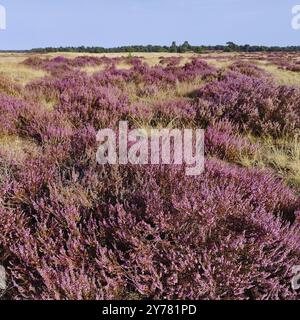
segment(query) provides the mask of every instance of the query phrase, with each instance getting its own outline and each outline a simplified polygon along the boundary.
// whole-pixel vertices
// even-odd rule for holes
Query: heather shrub
[[[239,72],[247,76],[257,78],[264,78],[270,76],[264,70],[260,68],[256,65],[251,63],[249,63],[242,61],[238,61],[227,68],[230,70],[235,72]]]
[[[24,60],[23,63],[24,64],[28,66],[30,66],[34,68],[43,68],[44,64],[50,60],[48,59],[43,59],[37,56],[32,56],[34,57],[30,57]]]
[[[153,113],[152,123],[153,125],[161,120],[162,120],[166,123],[170,123],[175,121],[177,124],[180,123],[183,125],[192,125],[194,120],[196,116],[196,113],[191,102],[187,99],[172,99],[161,102],[158,102],[153,105]]]
[[[60,102],[56,109],[68,115],[69,119],[74,125],[79,126],[90,124],[99,129],[100,127],[111,125],[116,122],[127,114],[127,110],[128,98],[118,89],[114,87],[101,87],[92,85],[90,86],[74,86],[73,89],[66,91],[60,96]]]
[[[156,85],[149,85],[145,86],[139,86],[136,93],[138,97],[150,97],[154,95],[159,93],[159,89],[161,89]]]
[[[183,81],[195,79],[197,77],[201,77],[204,79],[209,79],[209,77],[214,77],[217,70],[206,62],[200,59],[193,59],[192,61],[188,63],[182,68],[178,67],[176,71],[177,71],[177,76],[179,81]]]
[[[59,89],[56,84],[57,82],[58,81],[52,78],[46,77],[45,78],[33,81],[29,83],[25,86],[25,90],[24,95],[27,95],[32,100],[38,101],[39,100],[45,100],[49,101],[53,100],[57,100],[59,95],[60,94]]]
[[[31,111],[30,105],[21,99],[4,94],[0,93],[0,111],[3,121],[0,122],[0,134],[4,135],[5,134],[16,134],[18,125],[22,122],[22,116],[24,116]]]
[[[72,175],[60,175],[52,165],[48,166],[46,156],[43,161],[29,160],[26,170],[21,170],[12,185],[5,190],[1,189],[6,204],[14,202],[14,213],[8,208],[1,211],[1,244],[11,252],[4,262],[14,283],[11,296],[21,299],[100,299],[125,298],[133,294],[142,298],[193,299],[292,299],[298,297],[289,288],[291,267],[299,262],[299,234],[298,225],[291,226],[281,221],[282,216],[292,218],[297,208],[297,202],[292,192],[271,175],[259,171],[242,169],[212,160],[207,162],[205,174],[195,179],[186,177],[183,169],[147,167],[135,168],[131,167],[109,168],[90,166],[73,169]]]
[[[0,111],[4,119],[0,124],[0,135],[15,135],[26,138],[30,138],[38,144],[44,145],[44,146],[52,140],[60,141],[58,137],[66,135],[69,130],[70,132],[70,122],[62,113],[57,111],[53,112],[50,112],[44,109],[38,104],[22,100],[22,99],[0,94]]]
[[[150,84],[154,84],[160,82],[164,83],[175,84],[179,81],[185,81],[192,80],[198,77],[204,79],[214,75],[216,70],[211,66],[204,61],[199,59],[193,59],[192,61],[186,64],[182,67],[171,65],[165,67],[158,66],[150,67],[145,64],[138,66],[134,68],[135,73],[134,75],[138,83],[143,82]]]
[[[227,161],[234,162],[239,161],[241,157],[246,156],[249,158],[253,157],[256,153],[257,149],[257,145],[252,144],[248,139],[237,134],[238,129],[229,122],[227,121],[222,121],[212,126],[208,127],[205,132],[205,150],[206,154],[212,156],[216,157],[220,159],[226,159]]]
[[[58,57],[51,59],[29,58],[24,63],[32,67],[49,71],[49,76],[32,82],[25,86],[18,98],[13,96],[12,83],[0,82],[0,135],[22,137],[24,142],[31,141],[34,145],[35,153],[27,147],[21,159],[9,158],[0,141],[0,263],[7,271],[9,286],[3,299],[131,299],[285,299],[299,299],[299,294],[290,287],[293,266],[300,264],[299,196],[271,170],[251,169],[232,164],[242,156],[252,157],[259,146],[250,142],[246,134],[269,135],[294,134],[299,127],[299,88],[278,86],[260,69],[249,63],[238,62],[231,66],[229,71],[218,71],[202,60],[196,58],[182,67],[180,58],[162,58],[159,66],[149,67],[142,58],[131,57],[123,58],[91,57],[85,56],[72,59]],[[102,166],[96,163],[96,133],[101,128],[107,127],[115,129],[119,120],[129,120],[129,128],[206,128],[205,147],[206,161],[204,174],[193,177],[186,176],[184,166],[149,165],[141,166],[126,165]],[[175,89],[182,84],[199,83],[206,82],[193,96],[175,97]],[[86,66],[105,65],[104,70],[91,76],[79,69]],[[51,111],[42,107],[41,100],[56,101]],[[128,85],[136,89],[136,100],[130,101]],[[119,70],[116,65],[123,62],[131,65],[131,69]],[[160,94],[165,90],[172,93],[161,99]]]
[[[31,65],[36,68],[41,68],[51,73],[53,79],[45,79],[31,83],[28,88],[37,88],[45,87],[44,90],[48,91],[49,87],[57,87],[57,82],[61,81],[70,84],[69,81],[75,81],[75,78],[87,76],[85,73],[80,73],[78,68],[90,65],[92,66],[105,64],[106,68],[102,71],[98,72],[91,77],[91,81],[95,81],[101,85],[112,85],[123,86],[130,82],[140,85],[146,85],[150,88],[158,87],[162,89],[171,86],[175,86],[180,81],[187,81],[199,78],[204,79],[215,76],[215,69],[202,60],[198,59],[194,59],[181,68],[176,64],[167,64],[166,66],[160,65],[151,67],[138,58],[125,58],[121,59],[115,58],[111,59],[107,58],[83,57],[78,57],[72,60],[62,57],[58,57],[51,60],[47,59],[35,61],[31,61],[32,57],[23,63]],[[125,70],[116,69],[116,65],[122,62],[132,65],[132,68]],[[145,88],[145,95],[149,89]]]
[[[300,91],[297,87],[277,86],[268,80],[255,78],[235,73],[230,72],[217,81],[208,84],[198,90],[197,97],[195,105],[198,113],[198,121],[205,123],[209,123],[220,120],[226,119],[238,125],[243,130],[248,130],[255,134],[268,134],[273,136],[294,133],[300,126],[299,107]]]
[[[33,68],[38,69],[42,69],[49,72],[52,76],[57,77],[78,69],[89,66],[99,66],[103,65],[107,68],[115,67],[119,63],[125,61],[127,62],[126,58],[115,57],[115,58],[100,57],[90,56],[79,56],[72,59],[67,58],[62,56],[58,56],[51,59],[48,58],[42,59],[38,57],[31,57],[24,60],[22,63]],[[132,63],[129,59],[128,62],[131,64],[138,64],[137,62],[138,58],[132,59]]]
[[[78,64],[80,66],[85,65],[82,61],[81,57],[78,57],[76,61],[66,58],[62,56],[59,56],[52,59],[47,58],[43,59],[42,59],[38,57],[32,57],[25,60],[22,63],[26,65],[36,69],[42,69],[49,72],[53,77],[57,77],[61,76],[61,75],[69,72],[72,71],[74,65]]]
[[[34,82],[27,86],[27,93],[33,93],[34,98],[43,96],[50,100],[55,100],[56,102],[54,109],[60,113],[65,114],[69,122],[76,126],[84,126],[88,123],[99,129],[103,126],[112,124],[124,114],[126,115],[128,107],[128,98],[122,91],[115,86],[109,85],[103,85],[96,79],[92,77],[88,77],[85,73],[79,72],[75,72],[64,76],[60,79],[45,79]]]
[[[160,57],[160,59],[159,63],[168,67],[174,67],[178,66],[181,62],[182,61],[182,57],[178,56],[173,56],[175,57]]]
[[[185,81],[192,80],[197,78],[206,78],[214,75],[215,69],[209,65],[205,61],[198,59],[193,59],[192,61],[186,64],[182,67],[175,65],[168,65],[164,67],[160,65],[151,67],[144,63],[140,62],[134,64],[132,69],[128,70],[119,70],[111,69],[111,74],[117,75],[118,74],[123,76],[125,80],[134,82],[134,83],[138,84],[157,85],[162,86],[171,85],[175,86],[178,81]]]

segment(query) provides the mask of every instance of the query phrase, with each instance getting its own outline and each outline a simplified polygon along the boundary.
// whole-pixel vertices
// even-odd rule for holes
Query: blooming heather
[[[244,168],[236,164],[240,155],[254,155],[258,146],[247,138],[246,134],[278,136],[295,132],[300,126],[299,107],[300,93],[298,88],[276,85],[269,76],[253,65],[238,63],[226,71],[220,71],[198,58],[182,65],[179,58],[162,59],[157,66],[149,67],[142,58],[79,57],[72,59],[57,57],[52,59],[33,57],[23,62],[29,67],[48,71],[47,76],[19,88],[4,80],[0,82],[0,137],[20,137],[21,141],[22,157],[11,158],[8,148],[0,148],[0,264],[6,268],[8,289],[4,294],[3,299],[262,299],[299,299],[299,295],[290,285],[293,266],[300,264],[300,204],[297,192],[289,187],[272,170]],[[163,125],[206,129],[205,144],[206,163],[204,173],[197,177],[186,177],[184,166],[151,165],[141,166],[103,166],[96,163],[96,132],[105,127],[115,128],[119,120],[128,120],[132,129],[138,125],[159,128]],[[201,83],[195,93],[176,97],[176,87],[182,84],[194,85]],[[104,66],[103,70],[92,75],[86,74],[82,66]],[[125,61],[131,68],[121,69],[116,66]],[[44,102],[52,103],[52,109],[45,108]]]

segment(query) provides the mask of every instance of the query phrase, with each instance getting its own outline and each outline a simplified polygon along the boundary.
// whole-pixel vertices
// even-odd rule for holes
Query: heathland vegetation
[[[299,299],[299,295],[290,285],[293,267],[300,264],[300,144],[299,140],[300,118],[300,55],[296,52],[239,52],[229,43],[227,52],[193,53],[194,49],[186,46],[186,55],[174,44],[171,53],[118,54],[38,53],[0,53],[0,263],[7,270],[8,288],[0,293],[3,299],[284,299]],[[131,128],[205,128],[205,172],[197,177],[186,177],[184,166],[128,165],[105,166],[96,163],[96,132],[102,128],[117,128],[119,120],[127,120]]]

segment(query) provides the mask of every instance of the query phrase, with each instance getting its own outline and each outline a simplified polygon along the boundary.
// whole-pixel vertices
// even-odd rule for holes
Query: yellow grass
[[[213,66],[217,68],[225,68],[232,64],[232,61],[226,60],[225,60],[209,59],[211,58],[207,59],[206,58],[206,62]]]
[[[85,72],[89,75],[93,75],[94,74],[102,71],[105,70],[106,66],[104,65],[100,66],[87,66],[80,69],[80,70]],[[127,70],[133,67],[129,64],[123,63],[118,63],[116,66],[117,69],[122,70]]]
[[[9,58],[4,58],[0,55],[0,75],[1,75],[10,80],[18,84],[23,85],[24,85],[31,81],[35,79],[44,77],[47,73],[41,70],[35,70],[31,68],[21,64],[21,62],[25,59],[21,59],[21,61],[18,61],[20,59],[14,59],[16,60]]]
[[[267,137],[262,138],[258,139],[260,146],[256,154],[250,157],[246,155],[241,156],[240,160],[240,164],[247,167],[272,168],[280,175],[291,185],[300,188],[300,137],[296,135],[294,138],[283,138],[274,140],[273,138]],[[253,141],[258,140],[253,138],[252,138]]]
[[[273,65],[268,65],[262,64],[259,66],[271,74],[274,78],[277,83],[281,85],[291,85],[300,86],[300,73],[286,70],[279,69],[277,66]]]
[[[55,106],[58,102],[57,99],[54,98],[50,100],[48,100],[44,98],[40,98],[38,101],[40,106],[46,110],[49,111],[53,111]]]
[[[196,90],[201,89],[199,88],[205,84],[205,82],[200,78],[195,79],[195,80],[187,82],[178,82],[176,88],[176,96],[179,97],[184,97],[192,93]]]
[[[125,90],[131,102],[140,102],[151,105],[154,102],[162,101],[167,100],[171,100],[176,98],[180,98],[187,97],[196,90],[200,89],[200,87],[204,85],[205,82],[200,78],[197,78],[192,81],[186,82],[177,82],[175,88],[164,88],[155,93],[148,96],[140,96],[138,92],[142,87],[133,83],[126,84]]]
[[[80,70],[85,72],[89,75],[91,75],[104,70],[105,68],[105,66],[87,66],[80,69]]]
[[[116,66],[117,69],[122,70],[127,70],[132,68],[132,65],[125,63],[118,63]]]
[[[38,147],[33,141],[26,139],[20,137],[15,135],[4,135],[0,136],[0,148],[2,152],[7,158],[15,160],[20,162],[25,158],[27,154],[36,154],[38,151]]]

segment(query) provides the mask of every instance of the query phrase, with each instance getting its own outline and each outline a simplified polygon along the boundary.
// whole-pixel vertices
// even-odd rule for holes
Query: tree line
[[[283,47],[277,46],[270,46],[248,45],[250,44],[240,45],[236,44],[233,42],[227,42],[226,45],[214,45],[210,46],[206,45],[196,46],[190,45],[188,41],[186,41],[182,44],[178,45],[174,40],[170,46],[154,45],[141,45],[123,46],[111,48],[107,48],[94,46],[93,47],[87,46],[83,46],[75,47],[71,46],[65,47],[56,47],[36,48],[29,50],[0,50],[0,52],[26,52],[39,53],[62,52],[92,53],[120,53],[143,52],[156,52],[183,53],[189,52],[198,53],[202,53],[206,51],[240,52],[276,52],[280,51],[287,52],[300,51],[300,46],[287,46]]]

